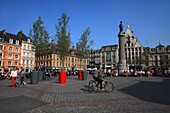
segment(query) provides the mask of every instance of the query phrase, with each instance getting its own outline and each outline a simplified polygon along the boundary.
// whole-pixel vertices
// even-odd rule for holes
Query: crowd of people
[[[7,79],[11,80],[12,78],[12,87],[18,86],[22,86],[26,85],[26,81],[25,83],[24,80],[26,77],[25,71],[24,68],[21,67],[20,69],[16,68],[13,68],[13,69],[9,71],[10,70],[3,72],[1,72],[1,79]]]
[[[149,76],[155,76],[166,77],[170,77],[170,70],[160,69],[144,69],[146,68],[142,69],[136,69],[130,68],[132,69],[126,70],[124,71],[123,76],[139,77],[146,76],[146,77]],[[116,68],[112,69],[99,69],[97,70],[98,72],[99,77],[107,77],[118,76],[118,69],[114,69]]]

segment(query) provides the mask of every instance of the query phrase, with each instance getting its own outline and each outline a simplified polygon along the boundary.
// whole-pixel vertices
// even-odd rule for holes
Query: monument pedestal
[[[124,71],[128,70],[127,69],[126,66],[122,64],[118,64],[118,74],[119,76],[123,76],[124,75]]]

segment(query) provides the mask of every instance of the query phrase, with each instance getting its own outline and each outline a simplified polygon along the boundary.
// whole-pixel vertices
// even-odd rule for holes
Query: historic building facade
[[[55,69],[61,69],[61,64],[60,55],[58,53],[57,49],[57,45],[56,45],[54,40],[52,40],[51,44],[49,44],[48,50],[44,51],[44,53],[42,54],[38,54],[36,58],[36,67],[37,65],[39,69],[39,66],[43,65],[43,66],[47,72],[50,72],[54,70]],[[86,69],[87,67],[87,59],[81,58],[79,53],[78,50],[73,47],[69,49],[69,55],[65,57],[64,63],[64,67],[66,70],[81,69]],[[40,51],[42,51],[41,49]]]
[[[24,46],[27,40],[29,40],[31,39],[27,37],[23,34],[24,33],[20,34],[18,33],[17,35],[8,33],[7,34],[6,30],[2,30],[1,32],[0,30],[0,67],[3,72],[5,68],[10,70],[17,67],[17,68],[24,67],[25,69],[28,68],[30,69],[31,68],[33,69],[35,65],[34,60],[35,62],[35,55],[34,50],[30,49],[29,50],[27,53],[31,54],[30,55],[26,54],[25,57],[30,57],[26,60],[32,61],[30,62],[25,62],[24,64],[26,65],[23,65],[23,55],[25,50],[24,51]],[[28,43],[28,45],[31,47],[29,48],[33,47],[33,44],[30,40]],[[21,31],[19,32],[21,33]]]
[[[28,72],[29,72],[33,70],[35,66],[35,47],[32,41],[29,37],[25,36],[23,32],[22,31],[21,29],[17,34],[19,38],[20,37],[22,40],[22,42],[21,49],[22,47],[21,52],[21,58],[20,63],[21,67],[23,67],[27,73]]]
[[[166,47],[160,44],[154,48],[147,47],[143,47],[139,41],[137,37],[135,37],[134,32],[130,30],[130,26],[128,25],[127,25],[125,33],[125,55],[127,70],[130,68],[134,67],[143,68],[149,67],[152,68],[163,68],[167,69],[170,68],[170,45],[169,45]],[[118,45],[105,45],[107,46],[102,46],[100,50],[99,51],[93,50],[89,53],[88,63],[88,67],[91,68],[98,68],[99,66],[95,63],[99,61],[100,67],[100,68],[110,68],[117,67],[119,60],[119,49]],[[98,54],[98,58],[96,60],[96,55],[94,54]]]
[[[144,47],[144,55],[146,66],[148,66],[154,69],[158,68],[161,69],[170,69],[170,46],[169,44],[166,48],[163,44],[162,46],[159,42],[158,46],[154,47],[156,48]]]
[[[101,63],[100,68],[110,68],[117,67],[118,61],[118,45],[110,45],[106,46],[102,46],[100,50],[101,54],[101,61],[100,59]]]
[[[0,43],[1,51],[0,49],[1,54],[0,52],[1,62],[0,60],[1,64],[1,67],[0,67],[2,71],[6,68],[7,69],[11,70],[11,69],[16,67],[20,68],[21,51],[21,45],[22,41],[21,40],[17,35],[11,34],[6,32],[6,30],[2,30],[1,32],[0,30]]]
[[[125,43],[126,41],[125,46],[125,55],[127,67],[130,66],[142,66],[143,61],[142,63],[143,56],[142,58],[143,52],[143,46],[142,46],[137,38],[138,37],[135,37],[133,33],[130,29],[130,27],[131,26],[127,25],[125,35]]]

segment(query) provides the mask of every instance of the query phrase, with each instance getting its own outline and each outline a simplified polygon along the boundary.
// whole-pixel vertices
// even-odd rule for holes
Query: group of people
[[[15,87],[17,85],[18,86],[22,86],[27,84],[24,82],[24,78],[25,74],[24,68],[21,68],[20,70],[17,68],[13,68],[12,72],[11,70],[11,75],[10,75],[12,78],[12,87]]]

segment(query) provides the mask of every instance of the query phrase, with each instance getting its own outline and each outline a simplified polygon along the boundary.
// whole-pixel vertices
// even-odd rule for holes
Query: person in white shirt
[[[15,83],[15,81],[17,77],[18,72],[16,67],[15,70],[14,68],[11,72],[12,82],[12,86],[14,89]]]

